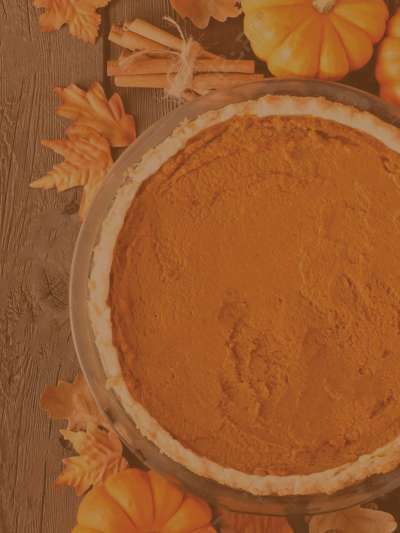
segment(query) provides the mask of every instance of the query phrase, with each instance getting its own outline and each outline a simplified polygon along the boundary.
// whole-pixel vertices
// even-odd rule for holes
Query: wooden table
[[[62,424],[53,424],[39,408],[39,399],[45,384],[55,384],[59,379],[72,380],[79,370],[72,343],[68,315],[68,282],[71,257],[79,226],[77,214],[80,193],[74,190],[61,194],[31,190],[28,186],[32,180],[44,174],[56,162],[56,157],[40,145],[40,139],[61,138],[65,124],[54,113],[56,99],[51,91],[55,85],[65,86],[74,82],[85,88],[94,80],[102,81],[109,95],[113,89],[105,74],[105,61],[117,53],[106,39],[111,24],[139,17],[161,24],[164,14],[172,14],[167,0],[113,0],[103,14],[102,35],[95,46],[87,45],[71,37],[66,29],[52,34],[39,33],[37,21],[38,12],[29,0],[0,0],[0,342],[0,405],[1,421],[0,454],[0,533],[62,533],[70,531],[74,523],[78,501],[71,490],[55,488],[54,481],[61,469],[61,460],[71,453],[61,445],[58,431]],[[137,117],[139,133],[173,108],[174,104],[155,91],[137,90],[120,90],[127,109]],[[240,19],[224,25],[213,23],[205,34],[208,48],[234,56],[243,48]],[[350,78],[351,83],[376,91],[370,68]],[[385,504],[394,512],[400,505],[400,498],[394,497]],[[190,33],[194,30],[184,22],[183,27]]]

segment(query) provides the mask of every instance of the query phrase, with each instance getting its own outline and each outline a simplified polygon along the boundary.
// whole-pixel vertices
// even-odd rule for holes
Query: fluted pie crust
[[[122,186],[108,215],[103,224],[100,239],[94,253],[93,265],[89,283],[89,311],[98,350],[111,386],[143,435],[156,444],[160,450],[172,459],[199,475],[256,495],[294,495],[322,493],[332,493],[375,474],[389,472],[400,464],[400,437],[393,435],[389,442],[369,453],[362,454],[356,459],[334,467],[315,471],[308,465],[303,472],[285,472],[288,468],[296,471],[295,464],[286,465],[281,476],[278,468],[256,468],[251,464],[252,473],[221,464],[193,451],[194,445],[185,445],[171,435],[148,411],[141,402],[134,400],[135,389],[124,367],[126,361],[121,359],[123,341],[119,342],[119,332],[113,321],[119,314],[111,309],[111,304],[116,301],[110,291],[111,273],[119,272],[114,263],[116,246],[133,201],[143,182],[156,174],[168,162],[181,152],[194,137],[211,128],[215,128],[230,120],[244,120],[248,117],[264,118],[271,117],[312,117],[342,125],[372,137],[394,152],[400,153],[400,133],[398,129],[383,122],[371,114],[321,98],[282,96],[267,96],[258,100],[231,105],[217,111],[211,111],[190,122],[184,123],[160,145],[146,154],[141,162],[131,171],[126,183]],[[377,407],[378,411],[396,400],[397,390],[390,390]],[[265,127],[285,128],[285,123],[273,118]],[[387,161],[387,172],[395,181],[397,168],[392,168]],[[332,389],[329,379],[326,388],[335,402],[337,391]],[[357,436],[349,435],[343,446],[351,446],[352,439],[357,440]],[[324,453],[315,464],[324,464]],[[342,295],[343,289],[340,285],[335,294]],[[351,138],[345,149],[351,151]],[[385,357],[390,357],[391,353],[385,349]],[[291,146],[292,150],[295,158],[296,146]],[[152,294],[147,294],[149,299],[157,297]],[[122,261],[121,272],[125,269]],[[380,286],[375,291],[380,294]],[[347,307],[354,304],[346,302]],[[266,470],[266,474],[258,472]]]

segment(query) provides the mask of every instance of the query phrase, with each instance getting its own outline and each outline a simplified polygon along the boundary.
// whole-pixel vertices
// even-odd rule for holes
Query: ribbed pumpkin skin
[[[245,33],[249,39],[256,55],[266,62],[271,73],[279,77],[318,78],[328,80],[337,80],[346,76],[349,72],[363,67],[372,57],[374,44],[380,41],[384,34],[388,14],[388,10],[384,0],[242,0],[242,7],[245,14],[244,25]]]
[[[185,494],[180,487],[153,471],[145,472],[138,469],[128,469],[108,478],[104,484],[96,487],[84,496],[78,511],[77,524],[72,533],[215,533],[215,529],[210,524],[212,517],[212,511],[207,503],[189,494]]]
[[[376,67],[376,77],[380,85],[380,96],[386,100],[396,104],[400,104],[400,8],[390,20],[388,24],[387,35],[383,40],[378,51]]]

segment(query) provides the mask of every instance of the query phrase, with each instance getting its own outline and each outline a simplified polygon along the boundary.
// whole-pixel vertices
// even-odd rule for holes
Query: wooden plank
[[[105,60],[117,57],[119,48],[101,38],[95,47],[80,42],[70,36],[67,30],[48,35],[39,33],[37,25],[37,13],[30,0],[0,0],[0,350],[0,531],[6,533],[49,533],[70,531],[74,523],[78,500],[69,489],[55,489],[54,481],[60,470],[62,457],[71,454],[60,445],[58,430],[61,424],[52,424],[40,410],[38,405],[41,392],[47,383],[56,383],[58,379],[72,380],[78,369],[69,329],[67,291],[70,262],[79,225],[76,213],[79,205],[77,192],[68,192],[58,196],[55,192],[42,192],[29,189],[28,183],[48,170],[56,160],[55,156],[40,146],[39,139],[60,137],[65,126],[52,112],[56,103],[51,89],[56,85],[66,85],[73,82],[86,86],[96,79],[104,80]],[[193,34],[211,50],[232,57],[252,57],[251,50],[241,30],[241,18],[224,24],[213,22],[206,31],[199,31],[172,13],[168,0],[115,1],[111,3],[103,24],[103,35],[107,34],[111,24],[140,17],[169,28],[163,17],[167,14],[176,18],[187,35]],[[178,104],[165,98],[161,91],[120,89],[128,110],[136,115],[140,132],[174,108]],[[344,81],[377,92],[372,64]],[[386,509],[392,512],[398,509],[399,493],[388,500]],[[106,86],[110,92],[115,89],[111,81],[107,79]],[[258,71],[265,72],[265,66],[258,61]],[[389,0],[392,10],[398,0]]]
[[[73,81],[85,85],[103,77],[103,44],[101,40],[94,48],[71,37],[66,29],[52,34],[40,34],[37,22],[38,11],[33,8],[31,0],[13,0],[13,2],[0,1],[0,56],[2,60],[0,67],[0,357],[0,410],[1,428],[0,451],[0,530],[5,533],[51,533],[71,530],[76,516],[77,499],[70,490],[54,488],[54,481],[61,468],[61,460],[68,453],[60,446],[57,429],[39,409],[39,399],[45,384],[56,382],[59,378],[69,380],[75,376],[78,367],[70,335],[67,292],[70,262],[79,225],[76,213],[78,208],[77,193],[71,192],[58,195],[54,191],[44,192],[29,189],[29,182],[45,173],[59,158],[40,146],[40,139],[61,137],[65,124],[52,113],[57,102],[52,92],[54,85],[66,85]]]

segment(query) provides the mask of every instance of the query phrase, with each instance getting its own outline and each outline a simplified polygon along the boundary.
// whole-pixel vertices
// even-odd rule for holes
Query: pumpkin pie
[[[400,131],[366,112],[320,98],[268,96],[207,113],[177,129],[169,138],[146,155],[119,192],[104,223],[94,258],[89,287],[89,308],[97,344],[109,381],[141,432],[164,453],[197,474],[257,495],[331,493],[378,473],[390,471],[400,464],[400,159]]]

